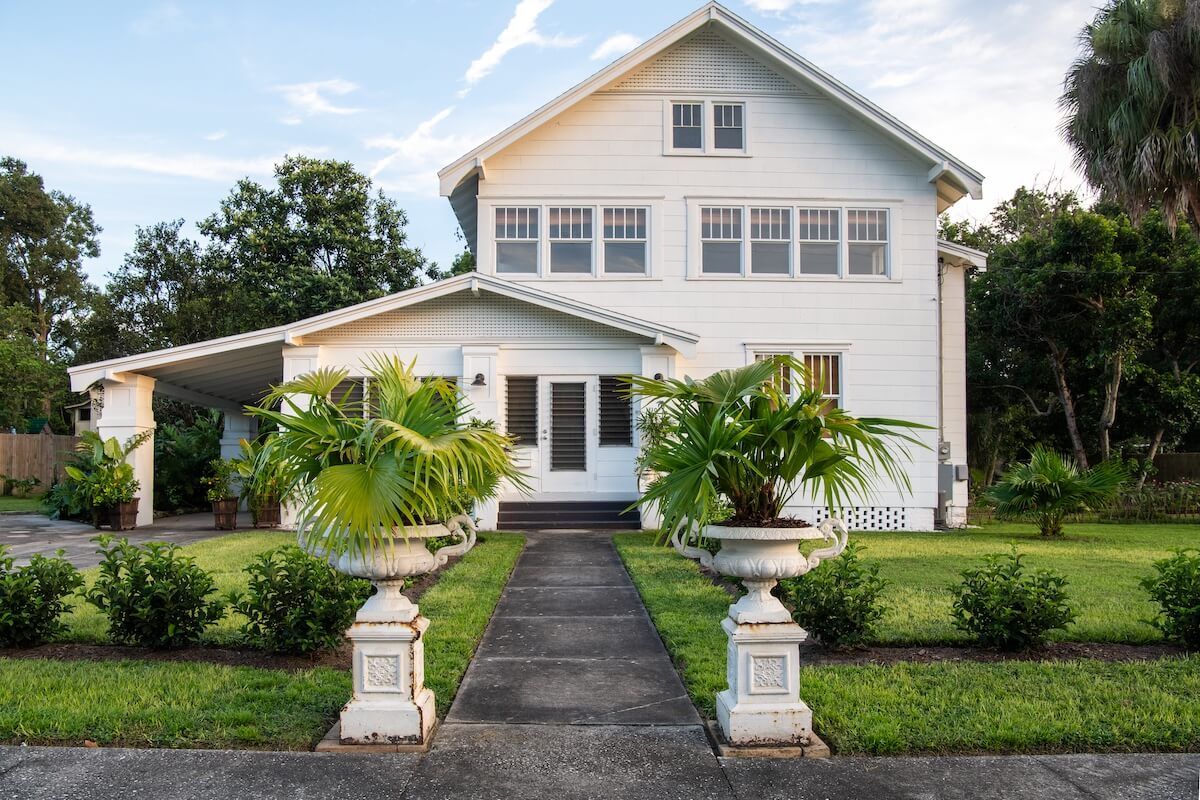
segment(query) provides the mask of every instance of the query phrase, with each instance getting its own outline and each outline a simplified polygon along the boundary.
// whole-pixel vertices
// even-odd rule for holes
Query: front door
[[[540,413],[540,437],[541,491],[549,493],[585,493],[595,490],[595,431],[597,387],[595,376],[544,376],[539,379]]]

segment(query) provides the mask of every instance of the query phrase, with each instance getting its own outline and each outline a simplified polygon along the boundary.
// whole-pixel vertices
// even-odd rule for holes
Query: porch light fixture
[[[486,385],[485,377],[483,373],[477,373],[471,385],[471,386],[476,387],[481,387]]]
[[[665,378],[664,377],[663,373],[659,372],[654,374],[653,379],[657,381],[661,381]]]

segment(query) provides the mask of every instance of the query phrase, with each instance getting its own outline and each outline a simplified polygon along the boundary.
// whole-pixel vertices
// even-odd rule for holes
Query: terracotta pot
[[[237,519],[239,498],[235,496],[222,499],[223,500],[213,501],[212,505],[215,519],[215,527],[219,530],[234,530],[237,526]]]
[[[270,497],[262,499],[258,505],[251,505],[254,528],[275,528],[281,524],[281,505],[277,498]]]
[[[139,498],[135,497],[130,502],[117,504],[109,509],[109,524],[113,531],[131,530],[136,528]]]

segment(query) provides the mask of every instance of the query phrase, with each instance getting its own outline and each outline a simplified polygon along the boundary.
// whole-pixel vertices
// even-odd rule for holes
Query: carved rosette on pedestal
[[[831,518],[818,527],[782,528],[751,528],[707,526],[704,536],[721,541],[721,547],[715,556],[703,549],[687,546],[678,535],[673,542],[678,551],[725,575],[743,579],[748,593],[731,606],[722,626],[728,635],[727,664],[728,687],[716,695],[718,723],[731,745],[808,745],[812,737],[812,712],[799,696],[799,646],[807,637],[807,632],[793,621],[788,611],[770,592],[779,579],[799,576],[818,566],[821,561],[838,556],[846,546],[848,531],[842,522]],[[801,541],[820,539],[828,544],[805,556],[800,550]]]
[[[443,524],[407,528],[407,539],[398,532],[388,546],[369,554],[348,553],[328,556],[331,564],[343,573],[372,580],[377,590],[360,609],[348,634],[353,644],[353,696],[340,713],[340,740],[342,744],[425,744],[436,720],[435,699],[431,690],[424,686],[423,636],[431,621],[419,615],[419,608],[403,595],[404,577],[430,572],[445,564],[450,557],[467,553],[476,543],[476,528],[469,517],[459,516]],[[427,538],[457,536],[460,541],[431,553],[424,542]]]

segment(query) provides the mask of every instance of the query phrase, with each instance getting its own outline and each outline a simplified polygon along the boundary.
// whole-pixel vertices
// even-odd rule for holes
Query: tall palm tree
[[[1178,214],[1185,213],[1191,225],[1200,231],[1200,0],[1112,0],[1081,33],[1082,56],[1069,68],[1060,102],[1067,115],[1062,131],[1074,151],[1076,164],[1092,186],[1119,201],[1136,221],[1153,205],[1160,205],[1173,231]]]

